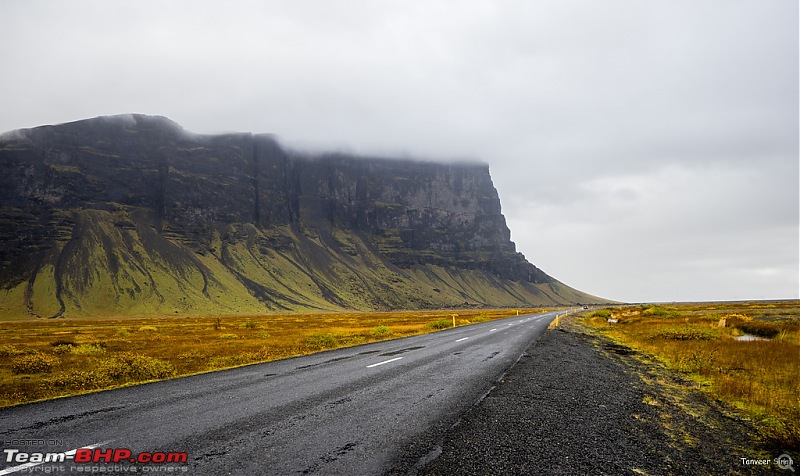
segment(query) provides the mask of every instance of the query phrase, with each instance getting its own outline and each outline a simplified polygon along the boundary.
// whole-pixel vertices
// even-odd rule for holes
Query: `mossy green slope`
[[[69,241],[58,243],[26,281],[0,292],[0,319],[17,319],[34,317],[93,317],[108,316],[248,314],[293,311],[378,310],[459,307],[508,307],[601,301],[595,297],[578,292],[556,281],[540,284],[507,280],[482,270],[426,265],[402,269],[390,264],[368,240],[352,232],[339,230],[324,234],[289,225],[262,230],[250,224],[225,226],[215,231],[216,238],[211,252],[201,254],[164,237],[149,225],[120,226],[119,214],[135,215],[135,211],[122,208],[115,213],[99,210],[73,211],[75,226]],[[258,247],[258,243],[266,239],[282,241],[280,249]]]

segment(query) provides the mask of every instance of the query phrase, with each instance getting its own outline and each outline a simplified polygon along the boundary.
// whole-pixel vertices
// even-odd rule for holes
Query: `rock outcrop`
[[[163,117],[123,115],[9,132],[0,137],[0,318],[119,315],[212,314],[250,313],[295,310],[378,309],[483,306],[518,306],[599,301],[551,278],[515,251],[486,163],[452,164],[287,151],[272,136],[247,134],[196,135]]]

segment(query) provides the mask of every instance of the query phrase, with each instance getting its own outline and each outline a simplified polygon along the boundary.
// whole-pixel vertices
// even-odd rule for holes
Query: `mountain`
[[[451,164],[350,156],[342,153],[310,154],[286,150],[272,136],[244,133],[213,135],[192,134],[167,118],[142,115],[120,115],[14,131],[0,136],[0,318],[264,313],[268,312],[357,309],[372,310],[488,306],[522,306],[597,302],[601,300],[568,287],[539,270],[515,250],[486,163]]]

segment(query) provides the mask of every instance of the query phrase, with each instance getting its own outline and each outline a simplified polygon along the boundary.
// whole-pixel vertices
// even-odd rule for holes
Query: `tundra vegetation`
[[[4,406],[116,387],[303,355],[320,351],[424,333],[452,327],[455,312],[456,325],[465,325],[524,313],[545,312],[541,309],[406,311],[395,312],[264,315],[228,317],[183,317],[96,319],[47,319],[0,322],[0,392],[0,406]]]
[[[653,361],[663,364],[668,369],[687,376],[692,383],[713,398],[732,406],[745,417],[753,420],[765,444],[773,448],[800,449],[800,301],[704,303],[607,308],[584,313],[583,321],[645,361]]]

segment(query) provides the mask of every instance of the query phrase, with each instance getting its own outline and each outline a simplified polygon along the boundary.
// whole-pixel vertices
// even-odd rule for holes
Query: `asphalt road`
[[[424,456],[430,458],[445,431],[494,386],[497,380],[545,330],[556,312],[503,319],[424,335],[324,352],[318,354],[99,393],[19,406],[0,410],[0,475],[33,473],[76,474],[77,467],[98,472],[101,467],[119,474],[146,471],[161,474],[278,474],[376,474],[412,472]],[[131,451],[131,459],[144,452],[187,453],[186,463],[135,464],[123,453],[106,453],[107,449]],[[79,464],[69,459],[77,448],[98,447],[98,461]],[[66,462],[38,464],[33,453],[67,453]],[[113,455],[126,456],[118,462],[107,461]]]

